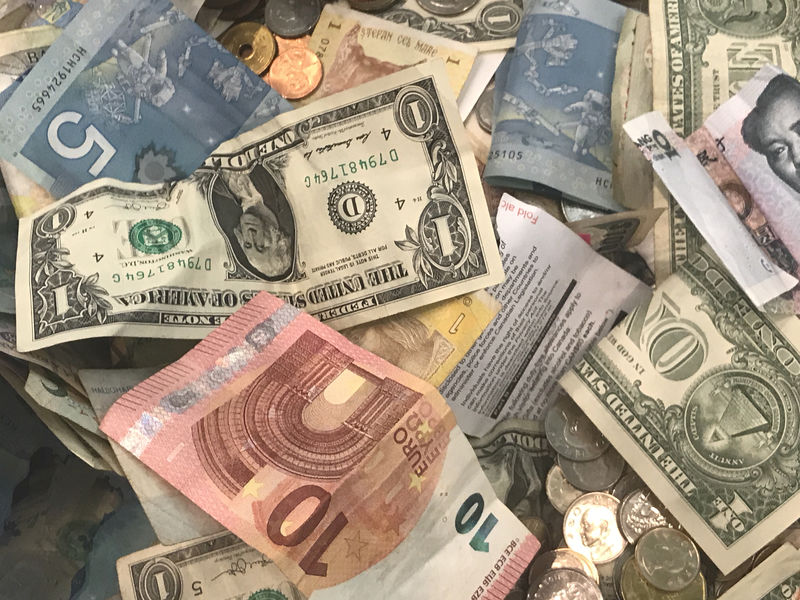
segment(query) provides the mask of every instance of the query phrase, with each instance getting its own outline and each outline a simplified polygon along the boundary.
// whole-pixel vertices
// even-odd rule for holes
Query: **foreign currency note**
[[[80,392],[84,391],[77,374],[79,369],[84,368],[103,366],[102,351],[99,347],[89,345],[85,343],[71,344],[33,352],[22,352],[17,349],[18,345],[16,329],[13,315],[0,314],[0,353],[43,367],[54,374]]]
[[[651,0],[649,5],[653,50],[653,108],[666,116],[668,123],[680,137],[685,137],[702,126],[704,120],[726,100],[732,96],[766,64],[775,64],[792,76],[797,76],[800,59],[796,51],[800,35],[797,23],[800,6],[800,0],[784,0],[751,8],[749,4],[724,3],[719,5],[712,0]],[[655,229],[655,262],[657,281],[661,281],[705,243],[702,237],[687,219],[680,205],[670,199],[663,188],[656,183],[654,191],[654,206],[666,208]]]
[[[476,47],[412,29],[359,11],[351,10],[344,6],[328,4],[323,10],[309,42],[309,48],[320,58],[325,76],[318,90],[309,97],[310,101],[349,89],[424,61],[439,58],[444,61],[449,81],[457,97],[467,80],[477,55]]]
[[[32,217],[21,219],[17,276],[18,346],[26,351],[74,339],[108,335],[202,338],[260,290],[266,289],[340,329],[467,293],[503,280],[502,268],[479,178],[440,60],[419,65],[286,114],[221,146],[190,179],[161,186],[145,186],[100,180]]]
[[[724,574],[742,563],[796,519],[800,500],[800,430],[797,426],[800,377],[800,323],[795,316],[767,315],[754,306],[708,247],[700,250],[656,290],[652,303],[638,308],[582,358],[560,381],[564,388]]]
[[[719,600],[796,600],[800,599],[800,550],[796,549],[792,544],[786,543],[779,548],[768,558],[719,598]]]
[[[219,532],[223,527],[152,470],[113,440],[109,440],[113,452],[124,474],[129,481],[160,543],[170,545],[184,542]],[[98,419],[102,419],[115,401],[156,372],[158,368],[142,368],[138,369],[85,369],[78,373]]]
[[[215,535],[193,540],[177,545],[157,545],[118,559],[117,566],[122,600],[154,600],[158,598],[173,600],[197,597],[206,597],[215,600],[305,600],[305,596],[283,574],[273,561],[260,552],[250,547],[229,531]]]
[[[610,214],[566,223],[567,227],[584,239],[594,250],[603,255],[608,255],[640,244],[652,230],[655,223],[662,213],[662,209],[656,209],[650,208]]]
[[[762,246],[755,241],[720,189],[695,155],[694,151],[670,128],[661,113],[651,112],[626,123],[624,128],[626,132],[652,164],[654,169],[693,224],[708,242],[752,302],[760,307],[796,286],[799,281],[775,264]]]
[[[40,406],[55,413],[89,431],[104,437],[100,431],[98,419],[87,398],[78,393],[56,377],[51,375],[44,369],[31,364],[25,385],[25,389]]]
[[[38,418],[69,451],[94,469],[111,471],[112,469],[93,447],[87,444],[85,440],[73,430],[61,416],[42,408],[30,395],[24,388],[28,373],[28,367],[21,361],[14,360],[7,357],[0,357],[0,376],[8,382],[19,396],[30,408]]]
[[[342,334],[353,343],[373,353],[401,369],[438,387],[460,361],[500,310],[501,304],[485,291],[481,290],[469,294],[344,330]]]
[[[653,172],[647,161],[621,128],[625,122],[653,110],[652,46],[649,17],[637,11],[630,10],[625,13],[620,33],[615,62],[614,79],[611,96],[612,164],[612,191],[615,202],[630,209],[646,209],[653,207]]]
[[[523,0],[480,0],[476,2],[469,0],[457,0],[451,3],[465,9],[453,15],[443,15],[434,7],[441,2],[426,0],[399,0],[386,10],[378,13],[379,17],[422,31],[461,42],[475,44],[481,52],[513,47],[523,15]]]
[[[491,185],[519,188],[568,198],[608,211],[623,209],[613,200],[611,175],[612,163],[611,100],[617,39],[627,8],[606,0],[572,0],[561,2],[534,0],[527,7],[507,76],[507,84],[502,88],[492,135],[492,144],[484,176]]]
[[[766,65],[729,100],[707,118],[701,130],[706,130],[705,140],[714,140],[717,151],[735,173],[749,197],[750,202],[738,211],[743,221],[749,212],[759,212],[765,221],[764,226],[748,229],[756,241],[760,241],[780,265],[793,275],[800,276],[800,142],[800,82],[775,66]],[[800,314],[800,289],[794,289],[792,311]],[[712,162],[710,156],[700,155],[708,163]]]
[[[57,198],[71,192],[83,184],[103,176],[131,182],[155,183],[188,176],[217,145],[233,136],[265,122],[290,106],[281,97],[167,0],[90,0],[46,52],[46,60],[38,62],[0,110],[0,154]]]
[[[442,393],[448,399],[462,429],[470,435],[484,435],[501,420],[512,418],[538,419],[543,415],[557,391],[559,377],[598,339],[606,334],[620,318],[648,299],[651,293],[648,287],[591,249],[583,240],[541,209],[525,204],[506,194],[501,201],[497,217],[497,225],[507,280],[489,291],[504,307],[441,386]]]
[[[418,598],[420,588],[433,598],[505,597],[538,548],[538,542],[496,497],[447,405],[436,389],[353,344],[312,317],[265,292],[256,296],[185,356],[124,395],[103,418],[101,428],[243,540],[272,559],[303,593],[318,598],[360,598],[380,595],[390,588],[393,598]]]
[[[58,28],[50,26],[40,26],[0,34],[0,106],[4,105],[22,79],[38,61],[61,32]],[[0,159],[0,169],[9,200],[13,206],[17,216],[33,214],[37,210],[54,202],[53,196],[40,186],[32,181],[7,161]]]

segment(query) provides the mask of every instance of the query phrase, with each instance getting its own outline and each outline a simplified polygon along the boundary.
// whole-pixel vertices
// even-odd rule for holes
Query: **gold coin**
[[[233,25],[220,36],[219,43],[257,74],[261,75],[266,71],[275,57],[276,51],[276,44],[272,34],[266,27],[254,22],[244,22]]]
[[[658,589],[652,586],[643,578],[636,565],[635,557],[630,557],[622,568],[620,586],[623,600],[706,600],[706,584],[703,574],[699,573],[689,586],[678,592],[669,592]]]

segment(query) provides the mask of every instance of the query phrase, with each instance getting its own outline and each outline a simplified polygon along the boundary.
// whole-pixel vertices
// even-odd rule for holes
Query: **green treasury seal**
[[[288,600],[286,596],[282,593],[276,590],[272,589],[262,589],[257,591],[250,596],[248,600]]]
[[[180,241],[182,237],[182,231],[178,226],[161,219],[147,219],[137,222],[130,230],[129,235],[129,239],[134,248],[146,254],[162,254],[174,248]]]

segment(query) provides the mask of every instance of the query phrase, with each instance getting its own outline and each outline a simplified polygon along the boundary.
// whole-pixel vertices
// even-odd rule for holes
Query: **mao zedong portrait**
[[[785,183],[800,194],[800,82],[785,74],[781,74],[773,78],[767,85],[756,101],[756,105],[743,121],[741,131],[744,142],[752,149],[765,156],[770,169]]]

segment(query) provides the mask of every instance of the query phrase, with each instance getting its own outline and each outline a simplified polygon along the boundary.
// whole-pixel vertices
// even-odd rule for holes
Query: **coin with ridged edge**
[[[652,586],[667,592],[676,592],[686,589],[696,578],[700,572],[700,557],[697,548],[690,538],[682,532],[668,527],[659,527],[643,534],[636,545],[634,556],[636,561],[636,565],[642,577]]]
[[[599,582],[599,575],[596,566],[585,556],[568,548],[559,548],[544,553],[536,557],[531,565],[528,578],[529,583],[532,584],[543,575],[549,571],[557,569],[571,569],[579,571],[591,578],[594,582]]]
[[[690,585],[678,592],[668,592],[655,588],[646,581],[637,568],[635,558],[631,557],[622,567],[620,588],[622,593],[622,600],[706,600],[707,594],[707,588],[704,576],[700,572]]]
[[[609,448],[609,443],[580,409],[566,394],[560,394],[553,404],[549,407],[545,417],[545,432],[548,442],[558,454],[570,460],[577,461],[589,461],[600,457]]]
[[[244,22],[233,25],[218,38],[219,43],[257,74],[261,74],[265,72],[275,57],[276,53],[276,42],[268,28],[254,22]]]
[[[461,14],[471,9],[477,4],[479,0],[417,0],[417,3],[425,10],[438,16],[453,16]]]
[[[583,495],[572,504],[564,516],[563,529],[564,541],[569,548],[586,556],[596,564],[603,564],[614,560],[623,552],[627,544],[618,527],[617,514],[620,501],[612,495],[601,492],[594,492]]]
[[[584,573],[570,569],[557,569],[546,573],[533,583],[529,592],[528,600],[559,600],[563,599],[598,600],[603,600],[601,592],[597,584]]]

